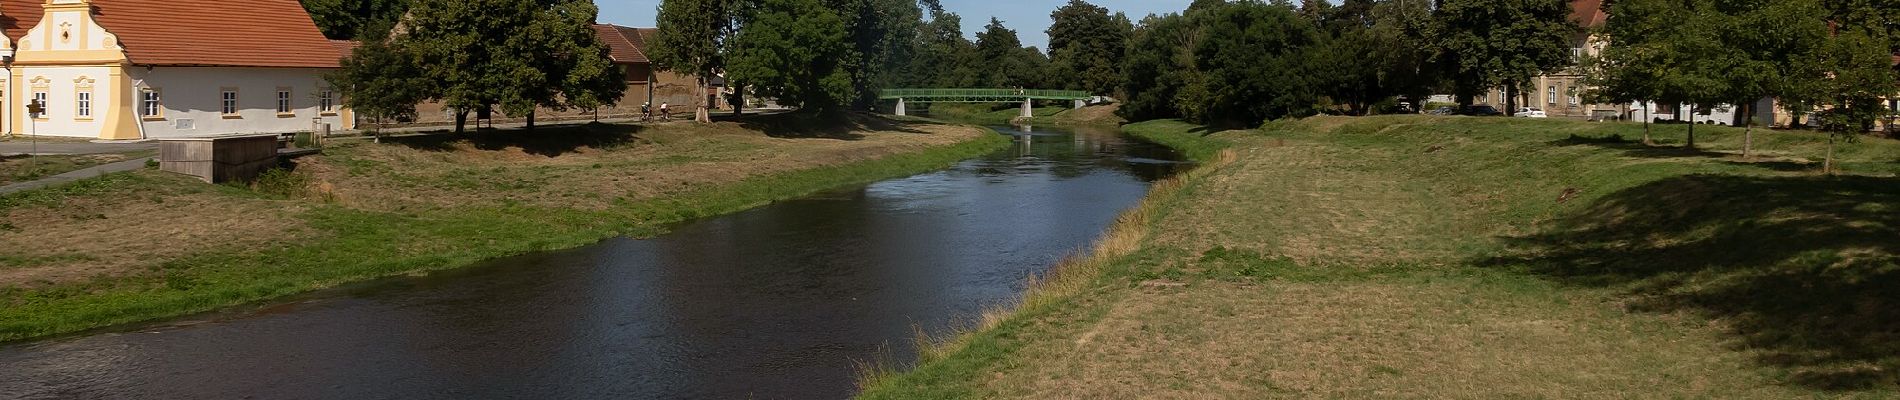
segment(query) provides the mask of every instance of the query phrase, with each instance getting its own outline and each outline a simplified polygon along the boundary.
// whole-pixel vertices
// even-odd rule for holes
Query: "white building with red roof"
[[[0,86],[0,128],[8,133],[122,140],[306,131],[320,121],[340,129],[352,128],[352,119],[322,75],[339,67],[339,45],[324,38],[297,0],[246,0],[241,5],[225,0],[0,0],[0,27],[7,39],[0,42],[0,55],[9,54]],[[44,114],[30,114],[27,106],[37,100],[46,105]]]

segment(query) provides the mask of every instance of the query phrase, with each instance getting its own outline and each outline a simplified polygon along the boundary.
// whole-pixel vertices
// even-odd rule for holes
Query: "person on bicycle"
[[[670,104],[663,102],[659,108],[660,116],[661,120],[666,121],[670,121]]]
[[[651,121],[653,116],[650,102],[644,102],[641,107],[642,121]]]

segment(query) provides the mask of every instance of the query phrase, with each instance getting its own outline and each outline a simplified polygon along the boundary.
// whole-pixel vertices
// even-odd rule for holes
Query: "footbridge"
[[[1032,108],[1034,100],[1060,100],[1073,101],[1074,107],[1079,108],[1086,105],[1086,101],[1094,96],[1085,91],[1016,89],[887,89],[879,91],[879,99],[896,100],[894,114],[902,116],[907,114],[907,103],[1009,103],[1021,101],[1022,105],[1021,117],[1033,117]]]

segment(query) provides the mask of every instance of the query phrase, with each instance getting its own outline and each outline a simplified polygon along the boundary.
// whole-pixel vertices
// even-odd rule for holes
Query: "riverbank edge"
[[[1123,125],[1121,131],[1134,137],[1180,151],[1197,165],[1186,172],[1155,182],[1141,202],[1118,217],[1086,251],[1061,261],[1046,274],[1030,282],[1014,307],[987,309],[971,327],[935,337],[919,334],[916,338],[919,360],[907,370],[900,371],[887,364],[861,364],[859,374],[860,399],[891,399],[914,398],[921,394],[906,390],[920,386],[915,381],[968,381],[987,364],[1003,359],[1008,353],[1006,341],[1013,330],[1025,327],[1035,316],[1074,306],[1078,297],[1087,294],[1110,294],[1098,289],[1114,270],[1134,261],[1134,255],[1143,248],[1155,223],[1174,205],[1191,196],[1195,188],[1209,176],[1232,164],[1238,157],[1230,142],[1211,137],[1204,127],[1171,120],[1163,120]],[[932,392],[929,398],[970,397],[972,393],[948,393]],[[1084,312],[1091,318],[1099,318],[1103,312]]]
[[[417,255],[400,259],[381,259],[359,265],[329,266],[314,276],[280,277],[269,282],[219,282],[187,291],[143,292],[117,292],[77,296],[0,309],[0,345],[117,328],[227,309],[371,280],[463,268],[490,260],[536,252],[577,248],[617,237],[645,238],[666,234],[670,226],[692,220],[739,212],[814,193],[932,171],[1005,148],[1011,140],[983,125],[959,124],[979,132],[973,138],[945,146],[923,148],[913,152],[814,168],[751,177],[729,184],[710,186],[683,193],[622,204],[603,214],[628,214],[648,218],[637,222],[610,228],[583,225],[596,222],[570,215],[548,215],[549,224],[571,224],[563,235],[489,246],[465,246],[438,254]],[[267,254],[206,254],[168,263],[236,263],[275,259]],[[55,187],[19,193],[28,196],[44,196],[62,190],[82,192],[97,189],[89,181],[124,180],[126,172]],[[321,206],[311,213],[327,212],[349,215],[366,213],[335,206]],[[291,253],[300,249],[278,249],[275,253]],[[337,218],[329,215],[309,218]]]

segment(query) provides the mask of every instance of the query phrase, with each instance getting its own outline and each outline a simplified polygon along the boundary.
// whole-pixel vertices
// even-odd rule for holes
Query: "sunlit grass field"
[[[1015,312],[995,312],[966,334],[944,338],[909,372],[870,375],[865,398],[1309,398],[1702,398],[1891,397],[1900,379],[1900,177],[1900,143],[1871,137],[1839,145],[1840,177],[1818,174],[1827,136],[1808,132],[1756,131],[1757,160],[1740,157],[1741,129],[1697,126],[1698,149],[1682,149],[1687,125],[1653,125],[1657,145],[1641,145],[1642,125],[1496,118],[1395,116],[1362,118],[1320,117],[1221,133],[1170,120],[1128,125],[1125,130],[1179,148],[1205,163],[1202,169],[1162,187],[1103,242],[1104,250],[1042,281]]]

